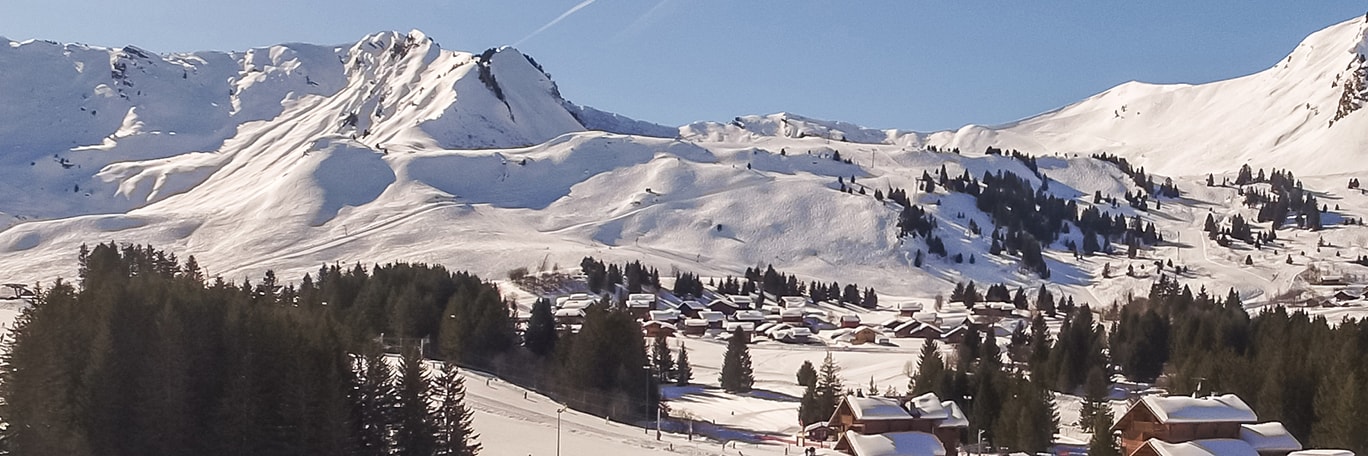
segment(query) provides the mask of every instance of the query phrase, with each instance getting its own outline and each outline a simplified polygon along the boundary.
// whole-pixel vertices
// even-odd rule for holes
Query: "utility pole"
[[[561,418],[561,414],[566,411],[567,407],[563,406],[557,410],[557,427],[556,450],[556,455],[560,456],[560,452]]]

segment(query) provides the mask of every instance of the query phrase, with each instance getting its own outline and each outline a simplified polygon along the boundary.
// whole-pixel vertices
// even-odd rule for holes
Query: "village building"
[[[1007,303],[994,302],[992,303],[984,303],[976,304],[971,311],[972,314],[981,316],[999,318],[1009,317],[1016,310],[1013,304]]]
[[[1302,444],[1279,422],[1267,422],[1256,424],[1246,424],[1241,426],[1239,438],[1248,443],[1262,456],[1286,456],[1291,453],[1303,449]]]
[[[676,309],[682,315],[689,318],[699,318],[700,312],[710,310],[709,306],[694,300],[686,300],[679,303]]]
[[[715,299],[709,303],[708,307],[709,311],[718,312],[728,316],[735,314],[740,309],[731,301],[724,299]]]
[[[644,336],[649,338],[670,337],[675,336],[676,328],[673,324],[660,321],[649,321],[642,324]]]
[[[900,303],[895,304],[900,316],[907,317],[915,317],[915,315],[923,310],[923,305],[918,302],[900,302]]]
[[[942,336],[940,329],[932,325],[919,321],[914,320],[910,321],[905,321],[892,329],[893,336],[899,338],[940,339]]]
[[[726,295],[726,299],[737,309],[742,310],[747,310],[755,308],[755,301],[751,296],[745,295]]]
[[[1238,439],[1211,439],[1172,443],[1156,439],[1150,439],[1133,452],[1125,453],[1131,456],[1259,456],[1258,452],[1246,442]]]
[[[626,303],[627,309],[634,319],[645,319],[649,318],[649,314],[654,308],[654,301],[638,301],[628,300]]]
[[[734,314],[731,317],[733,321],[742,322],[748,322],[754,325],[758,325],[766,321],[765,313],[755,310],[744,310],[742,311],[738,311]]]
[[[1257,423],[1257,417],[1247,404],[1237,396],[1229,394],[1202,398],[1179,396],[1145,396],[1133,405],[1117,422],[1112,429],[1120,432],[1123,454],[1134,455],[1147,441],[1156,440],[1171,444],[1210,439],[1228,439],[1239,440],[1242,425]],[[1151,450],[1158,451],[1163,450],[1161,445]]]
[[[685,335],[696,336],[700,336],[705,335],[709,328],[709,323],[707,320],[699,319],[689,319],[684,321],[684,327],[683,331]]]
[[[752,335],[755,331],[756,325],[751,322],[734,322],[726,322],[724,326],[724,333],[729,335],[729,337],[736,337],[736,332],[738,328],[740,331],[740,336],[744,339],[745,343],[752,343]]]
[[[945,332],[942,337],[942,340],[949,344],[962,344],[968,332],[968,325],[959,325]]]
[[[846,431],[837,442],[835,449],[856,456],[944,456],[949,454],[940,440],[935,435],[924,432],[897,432],[872,435],[864,435],[851,431]]]
[[[668,309],[666,310],[657,310],[649,312],[649,320],[653,321],[669,323],[674,323],[680,321],[682,317],[681,313],[676,310]]]
[[[726,314],[715,311],[703,311],[699,313],[698,318],[707,322],[707,328],[712,329],[722,329],[724,321],[726,320]]]
[[[909,399],[905,402],[896,398],[846,396],[826,425],[840,437],[835,448],[853,455],[886,455],[957,454],[960,438],[968,423],[962,411],[952,402],[942,402],[933,392]],[[899,436],[913,433],[934,439],[940,452],[921,452],[901,453],[869,452],[873,448],[861,447],[861,442],[877,442],[867,437],[882,435],[889,439],[904,438]]]
[[[792,324],[802,324],[804,315],[803,310],[799,308],[789,308],[784,310],[780,313],[781,321]]]
[[[808,298],[801,296],[785,296],[780,298],[780,302],[784,308],[790,308],[788,309],[806,307],[809,303]]]
[[[555,322],[561,325],[576,325],[584,323],[585,314],[584,310],[580,308],[565,308],[557,310],[554,314]]]
[[[861,322],[860,315],[850,314],[849,315],[845,315],[840,318],[840,326],[844,328],[854,328],[860,326]]]

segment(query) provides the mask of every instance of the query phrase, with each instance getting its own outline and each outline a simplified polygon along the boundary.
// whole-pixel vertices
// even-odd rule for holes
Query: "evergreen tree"
[[[357,401],[355,423],[358,427],[356,434],[361,448],[361,454],[369,456],[379,456],[392,454],[392,443],[390,439],[394,426],[395,418],[395,409],[399,402],[394,385],[394,375],[379,348],[375,347],[368,352],[361,361],[361,377],[355,391]]]
[[[720,384],[724,391],[731,393],[745,393],[750,392],[754,383],[752,366],[747,344],[745,340],[746,334],[739,326],[734,331],[729,339],[720,375]]]
[[[679,355],[676,361],[675,372],[675,381],[677,386],[685,386],[689,385],[692,378],[692,368],[688,358],[688,350],[681,341],[679,349]]]
[[[844,394],[844,386],[840,374],[840,367],[834,360],[830,352],[828,352],[819,368],[818,378],[815,385],[817,404],[817,408],[820,412],[819,416],[830,417],[835,411]]]
[[[551,300],[546,298],[539,298],[532,307],[531,312],[524,335],[524,344],[528,350],[539,356],[547,356],[553,352],[559,335],[556,328]]]
[[[401,362],[399,382],[397,388],[397,405],[395,409],[394,454],[408,456],[428,456],[435,452],[437,445],[436,437],[437,427],[432,418],[432,412],[429,406],[431,399],[430,379],[422,364],[422,358],[416,348],[405,349]]]
[[[1089,440],[1088,451],[1088,456],[1122,456],[1121,451],[1116,441],[1112,434],[1111,427],[1114,423],[1111,411],[1108,409],[1094,417],[1090,427],[1094,430]]]
[[[1088,374],[1084,389],[1085,394],[1080,412],[1078,424],[1084,431],[1099,432],[1091,426],[1095,426],[1099,414],[1110,414],[1109,395],[1110,386],[1104,374],[1101,366],[1094,366]],[[1102,428],[1101,432],[1106,433],[1111,431]]]
[[[805,360],[796,373],[797,383],[798,385],[806,387],[812,387],[816,385],[818,376],[816,369],[810,361]]]
[[[919,358],[918,369],[915,375],[911,380],[909,387],[912,396],[919,396],[928,392],[934,392],[939,389],[944,381],[946,368],[944,360],[940,354],[938,344],[933,340],[927,340],[923,345]]]
[[[660,336],[655,338],[651,352],[651,361],[657,382],[662,384],[667,383],[671,380],[671,374],[674,369],[674,361],[670,350],[668,347],[666,337]]]
[[[436,427],[436,450],[433,454],[439,456],[477,456],[482,446],[477,442],[478,436],[473,429],[473,412],[464,403],[465,397],[464,378],[454,365],[447,363],[443,367],[441,376],[437,378],[435,391],[438,404]]]

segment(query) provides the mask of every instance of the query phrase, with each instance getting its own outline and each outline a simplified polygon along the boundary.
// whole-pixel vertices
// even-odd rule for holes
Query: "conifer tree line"
[[[1292,434],[1309,447],[1349,449],[1359,453],[1368,451],[1368,412],[1363,396],[1368,387],[1368,369],[1362,361],[1368,354],[1368,326],[1361,320],[1347,320],[1334,325],[1321,317],[1279,307],[1252,317],[1242,307],[1240,296],[1232,290],[1223,297],[1201,289],[1196,292],[1172,279],[1163,276],[1151,286],[1148,296],[1135,299],[1123,307],[1120,320],[1110,340],[1111,352],[1120,371],[1132,379],[1149,380],[1161,378],[1172,394],[1235,393],[1247,401],[1262,421],[1280,420]]]
[[[725,278],[717,288],[721,292],[727,294],[750,294],[760,291],[777,297],[790,296],[807,296],[814,302],[831,301],[855,305],[870,309],[877,307],[878,299],[873,288],[866,288],[862,291],[858,284],[851,283],[843,286],[836,282],[826,284],[815,281],[803,283],[795,275],[779,272],[771,264],[762,269],[758,267],[745,269],[738,289],[738,282],[730,277]],[[740,293],[731,293],[736,290]]]
[[[911,396],[934,391],[940,399],[955,401],[967,415],[974,428],[983,430],[984,442],[991,447],[1006,451],[1043,452],[1050,446],[1054,432],[1058,432],[1059,420],[1049,383],[1036,377],[1033,371],[1030,375],[1003,364],[1000,350],[993,331],[981,332],[973,330],[957,348],[951,360],[944,358],[937,342],[927,340],[917,360],[917,369],[908,382]],[[1039,348],[1040,352],[1049,353],[1050,348]]]
[[[278,285],[271,273],[259,284],[206,283],[193,257],[179,263],[175,256],[141,245],[120,247],[110,244],[80,250],[80,283],[56,282],[39,292],[38,300],[19,315],[0,360],[0,448],[5,454],[118,455],[314,455],[474,455],[481,449],[471,428],[471,411],[465,406],[463,376],[449,364],[433,373],[422,367],[417,347],[407,346],[397,370],[373,341],[350,323],[369,304],[324,302],[330,287]],[[392,324],[415,329],[415,325],[387,319],[381,328]],[[397,308],[418,308],[410,303],[394,303]]]
[[[1100,192],[1095,195],[1094,205],[1081,210],[1077,201],[1058,197],[1048,191],[1050,179],[1031,168],[1041,183],[1037,188],[1027,179],[1005,170],[985,171],[980,179],[970,175],[966,169],[960,176],[951,177],[943,164],[936,176],[925,170],[920,180],[923,191],[930,193],[939,187],[973,196],[978,209],[989,215],[994,225],[991,230],[990,254],[1018,256],[1024,270],[1049,279],[1050,271],[1042,252],[1058,241],[1061,235],[1076,229],[1080,231],[1082,246],[1070,239],[1063,246],[1080,256],[1108,250],[1113,241],[1122,242],[1133,250],[1141,245],[1154,245],[1163,239],[1152,223],[1145,223],[1137,216],[1131,219],[1099,209],[1104,200]],[[896,226],[898,237],[914,236],[925,239],[928,253],[963,261],[963,254],[948,252],[942,239],[934,233],[938,225],[935,215],[909,202],[903,205]],[[1147,208],[1148,193],[1138,190],[1136,195],[1126,195],[1129,202],[1139,208]],[[1155,186],[1141,170],[1136,171],[1144,181],[1142,188],[1152,192]],[[1013,155],[1029,167],[1034,164],[1034,158],[1012,151]],[[983,230],[975,220],[969,220],[969,229],[972,235],[978,236]],[[1162,188],[1171,196],[1177,196],[1176,186],[1169,179]],[[914,265],[920,268],[925,258],[919,249],[915,254]]]
[[[659,272],[653,268],[647,268],[637,261],[620,266],[616,264],[608,264],[590,257],[586,257],[581,262],[581,271],[585,276],[588,287],[592,293],[601,293],[607,290],[611,290],[613,286],[621,285],[626,287],[629,293],[643,293],[643,286],[647,285],[658,288],[660,284]]]

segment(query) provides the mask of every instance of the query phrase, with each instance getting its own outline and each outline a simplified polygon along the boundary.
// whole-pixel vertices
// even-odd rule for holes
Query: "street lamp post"
[[[560,456],[560,447],[561,419],[561,414],[566,411],[567,407],[563,406],[556,411],[557,415],[557,427],[556,450],[556,455]]]

